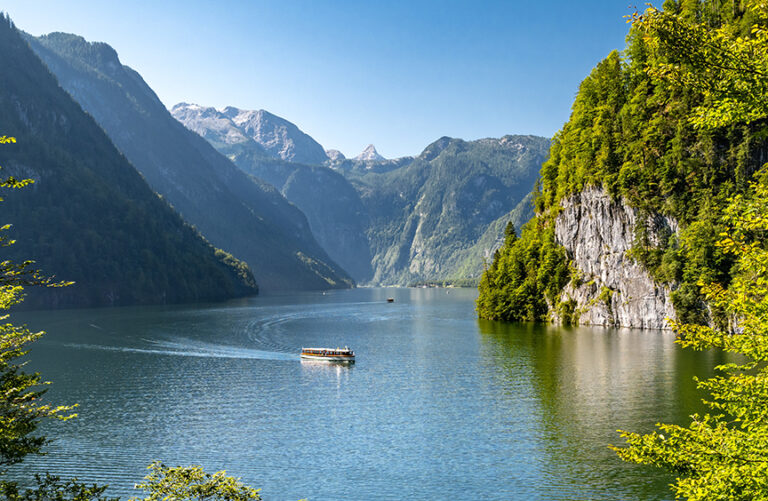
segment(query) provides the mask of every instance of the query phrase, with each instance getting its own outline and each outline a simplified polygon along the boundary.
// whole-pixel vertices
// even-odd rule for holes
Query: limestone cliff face
[[[677,233],[678,227],[677,222],[667,217],[655,216],[643,221],[636,210],[623,203],[612,201],[608,194],[601,189],[590,188],[561,202],[562,211],[556,218],[555,226],[556,240],[566,249],[574,267],[580,271],[580,279],[567,285],[560,296],[563,301],[573,300],[575,304],[574,321],[584,325],[616,326],[655,329],[669,329],[668,319],[675,319],[675,313],[670,297],[672,291],[670,287],[656,283],[641,264],[628,257],[628,251],[632,248],[637,221],[647,225],[648,233],[652,244],[663,233]],[[563,320],[555,315],[554,322]]]

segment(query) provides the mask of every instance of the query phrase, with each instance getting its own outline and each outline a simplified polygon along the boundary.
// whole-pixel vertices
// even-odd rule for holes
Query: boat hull
[[[309,360],[321,362],[336,363],[354,363],[355,361],[354,356],[328,356],[305,354],[301,354],[300,356],[302,360]]]

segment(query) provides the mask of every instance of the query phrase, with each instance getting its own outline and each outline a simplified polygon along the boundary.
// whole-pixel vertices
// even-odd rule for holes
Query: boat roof
[[[306,347],[302,347],[303,352],[304,351],[310,351],[308,350],[317,351],[353,351],[347,347],[343,348],[336,348],[318,347],[314,348]]]

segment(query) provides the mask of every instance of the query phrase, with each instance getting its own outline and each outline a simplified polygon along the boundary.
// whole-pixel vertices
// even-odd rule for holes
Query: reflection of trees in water
[[[614,499],[625,497],[635,499],[668,499],[668,484],[673,479],[661,471],[622,463],[607,446],[621,442],[616,429],[650,430],[657,421],[687,423],[689,414],[701,410],[700,397],[692,380],[693,376],[706,377],[712,373],[712,367],[725,361],[727,356],[720,352],[695,352],[681,349],[673,343],[675,335],[669,332],[581,327],[573,328],[531,324],[510,324],[478,320],[483,346],[483,358],[496,366],[497,383],[504,397],[514,395],[521,386],[529,386],[537,402],[537,440],[541,440],[544,491],[552,490],[555,497],[566,494],[575,498]],[[510,400],[510,409],[515,409],[518,403]]]

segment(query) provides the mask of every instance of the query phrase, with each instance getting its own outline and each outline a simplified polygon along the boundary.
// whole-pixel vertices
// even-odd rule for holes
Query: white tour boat
[[[332,362],[353,363],[355,362],[355,353],[347,347],[343,348],[302,348],[300,358],[308,360],[312,360]]]

